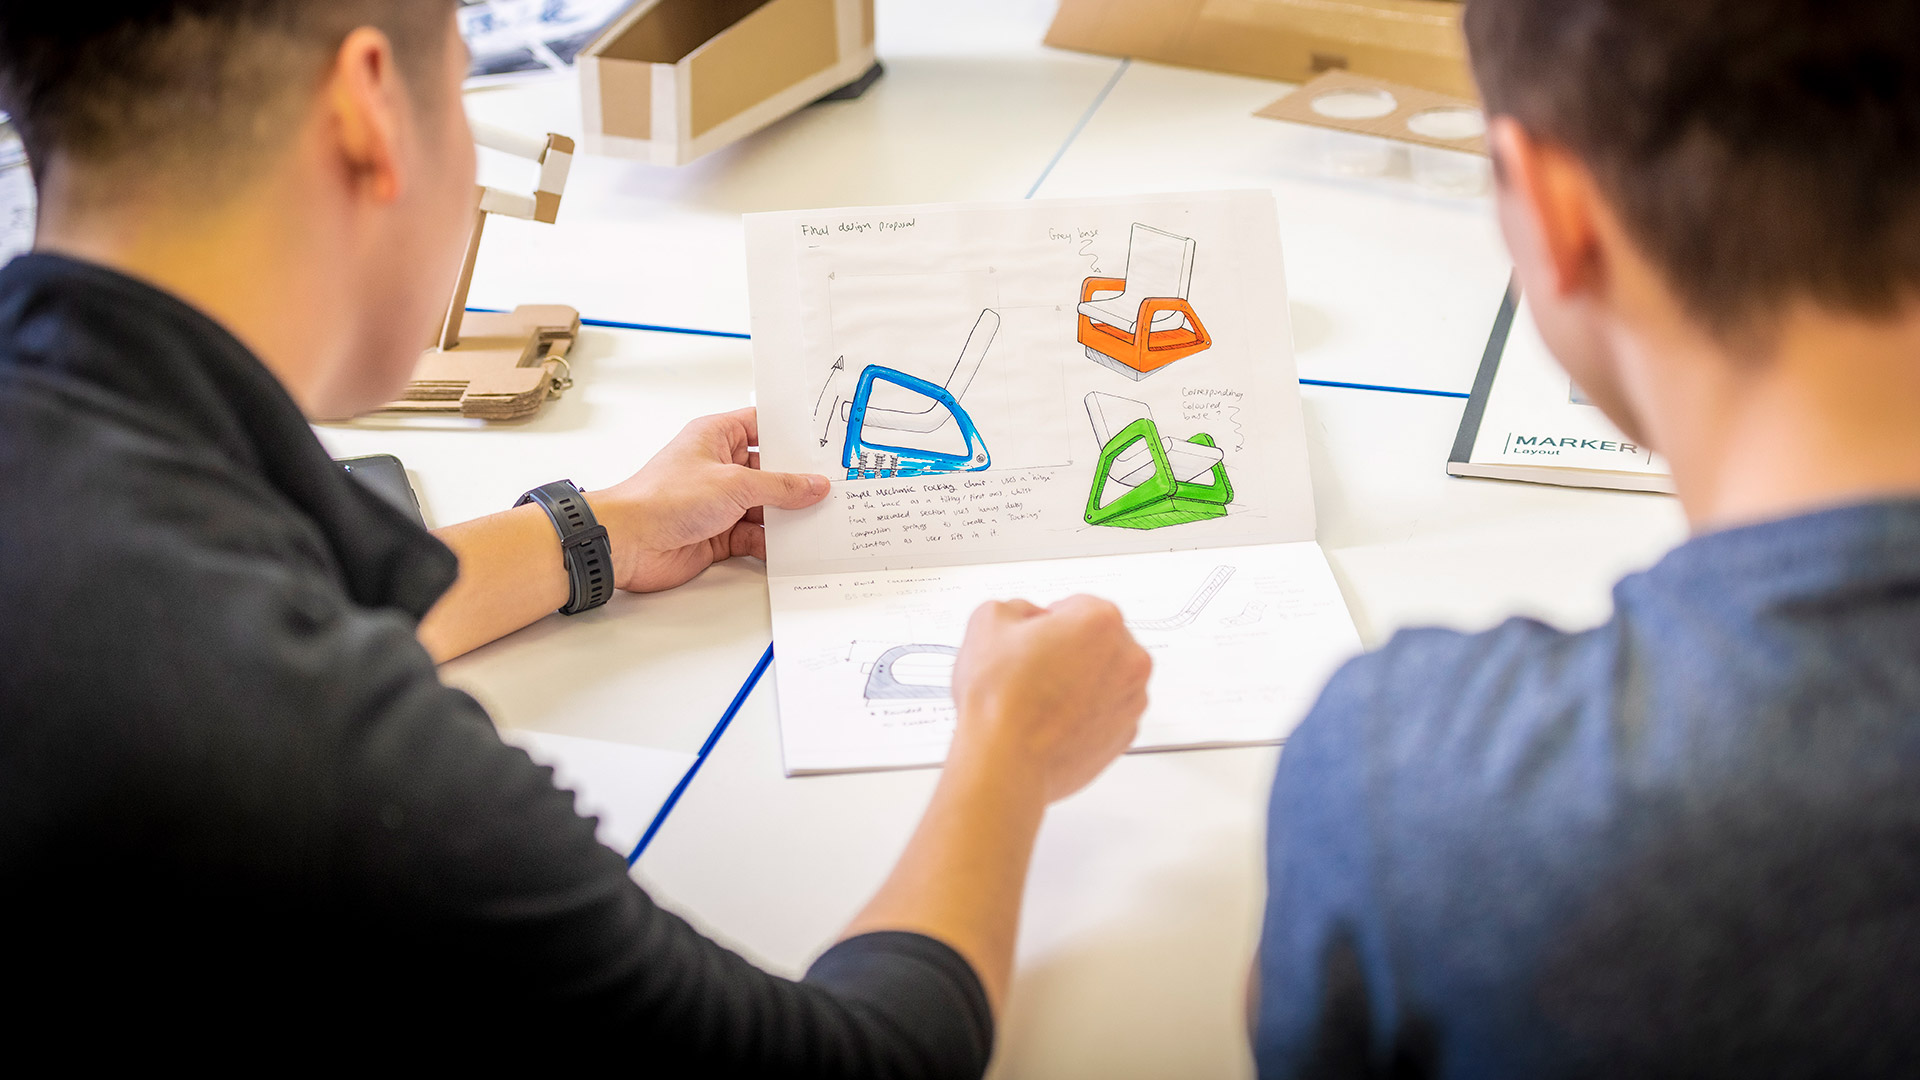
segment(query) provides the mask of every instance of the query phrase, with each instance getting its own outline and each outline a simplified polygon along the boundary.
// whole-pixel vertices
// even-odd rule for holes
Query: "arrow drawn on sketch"
[[[1236,451],[1244,449],[1244,432],[1237,418],[1240,409],[1235,406],[1229,406],[1227,410],[1227,418],[1233,427],[1236,440]]]
[[[1077,255],[1090,261],[1090,272],[1096,276],[1102,273],[1099,263],[1099,255],[1092,250],[1094,239],[1090,237],[1083,241]]]
[[[830,442],[830,435],[834,419],[839,413],[842,400],[837,394],[831,409],[819,440],[819,446],[824,447]]]
[[[817,398],[813,415],[817,418],[820,410],[820,406],[824,399],[827,392],[832,386],[834,382],[845,369],[844,356],[840,356],[831,367],[829,376]]]

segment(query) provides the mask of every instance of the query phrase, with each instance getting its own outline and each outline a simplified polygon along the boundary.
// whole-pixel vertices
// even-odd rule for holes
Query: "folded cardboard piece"
[[[847,85],[865,81],[875,73],[873,0],[643,0],[608,25],[578,56],[587,150],[665,165],[685,164],[748,135]]]
[[[466,313],[458,342],[451,349],[434,348],[424,353],[402,397],[383,406],[382,413],[451,414],[485,420],[514,420],[526,418],[573,385],[566,357],[579,333],[581,316],[574,309],[556,305],[523,305],[510,312]]]
[[[473,221],[463,263],[441,323],[401,397],[378,408],[380,413],[451,414],[486,420],[526,419],[573,384],[567,356],[580,331],[580,314],[572,308],[556,305],[521,305],[511,312],[468,312],[466,305],[488,214],[499,214],[552,225],[556,221],[576,144],[557,133],[535,138],[477,123],[473,125],[477,144],[537,163],[540,173],[532,195],[479,186],[475,192]]]
[[[1328,72],[1256,112],[1256,116],[1455,151],[1486,155],[1485,121],[1475,101],[1347,72]]]
[[[1453,95],[1478,96],[1467,64],[1459,0],[1063,0],[1045,42],[1056,47],[1302,83],[1326,71],[1346,70]]]

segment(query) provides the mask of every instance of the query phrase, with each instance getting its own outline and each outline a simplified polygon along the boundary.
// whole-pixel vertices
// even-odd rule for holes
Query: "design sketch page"
[[[836,481],[828,501],[802,512],[767,511],[770,574],[779,576],[985,563],[1312,540],[1315,527],[1275,205],[1269,192],[1238,192],[1011,204],[809,211],[749,216],[748,239],[762,460],[768,469],[824,473]]]
[[[1360,643],[1321,548],[1310,543],[773,579],[770,583],[778,661],[776,673],[784,757],[789,774],[934,765],[944,761],[955,723],[950,688],[954,659],[972,610],[987,600],[1023,597],[1044,605],[1081,591],[1115,600],[1154,661],[1149,702],[1134,749],[1265,743],[1281,741],[1304,716],[1333,668],[1359,651]]]

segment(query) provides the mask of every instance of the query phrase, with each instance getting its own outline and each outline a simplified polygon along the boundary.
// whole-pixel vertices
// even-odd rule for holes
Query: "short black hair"
[[[1649,253],[1693,315],[1723,334],[1752,326],[1798,298],[1862,316],[1890,316],[1920,296],[1920,3],[1915,0],[1469,0],[1464,19],[1474,68],[1489,113],[1513,117],[1533,135],[1566,146],[1589,166],[1637,243]]]
[[[266,144],[285,132],[296,90],[312,87],[348,33],[358,26],[373,26],[388,34],[401,68],[412,76],[435,71],[452,24],[452,0],[0,0],[0,107],[11,114],[38,177],[54,158],[109,172],[122,165],[152,171],[192,164],[211,169],[233,162],[233,150]]]

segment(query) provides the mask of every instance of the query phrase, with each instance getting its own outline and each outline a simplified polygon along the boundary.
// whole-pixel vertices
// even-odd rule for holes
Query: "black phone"
[[[380,454],[336,460],[343,470],[424,527],[425,522],[417,497],[402,462],[392,455]]]

